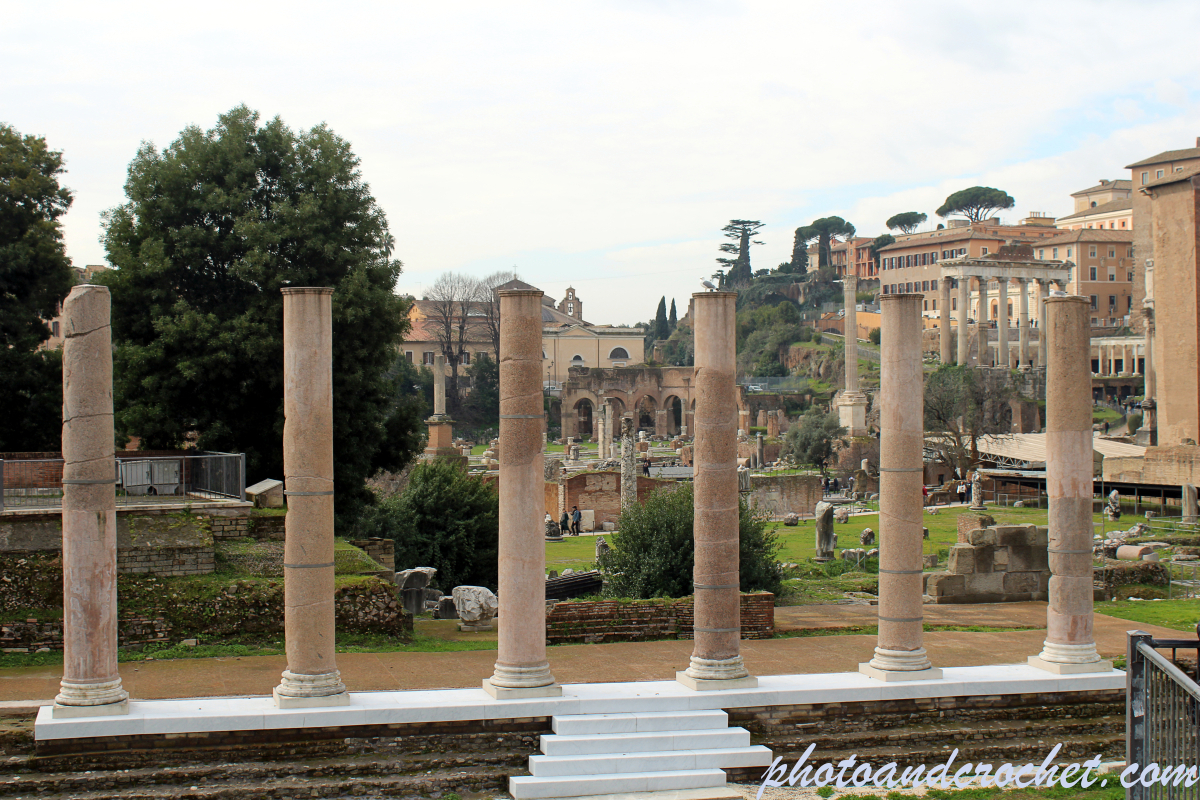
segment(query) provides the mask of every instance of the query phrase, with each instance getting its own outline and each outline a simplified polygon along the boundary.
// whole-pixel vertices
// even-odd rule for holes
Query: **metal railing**
[[[118,505],[154,504],[159,505],[184,504],[196,501],[240,501],[245,499],[245,454],[205,452],[163,456],[116,456],[113,466],[116,483],[116,501]],[[58,509],[62,507],[64,459],[0,459],[0,511]]]
[[[1195,678],[1184,673],[1174,662],[1177,650],[1196,650],[1200,655],[1200,639],[1157,639],[1141,630],[1128,633],[1126,717],[1127,765],[1137,764],[1139,774],[1149,778],[1148,765],[1157,764],[1160,776],[1170,775],[1168,782],[1161,779],[1146,786],[1140,781],[1127,789],[1126,797],[1130,800],[1197,800],[1200,796],[1196,775],[1200,759],[1200,689]],[[1180,767],[1191,772],[1187,780],[1174,781]],[[1170,649],[1173,657],[1167,658],[1156,649]]]
[[[809,383],[807,377],[795,376],[769,377],[752,377],[748,376],[736,379],[739,385],[759,388],[749,391],[778,391],[782,390],[800,392],[807,391]]]

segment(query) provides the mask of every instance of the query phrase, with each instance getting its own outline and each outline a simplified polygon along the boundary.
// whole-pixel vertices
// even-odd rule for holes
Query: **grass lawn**
[[[1094,607],[1094,612],[1135,622],[1156,625],[1193,634],[1200,619],[1200,599],[1177,599],[1173,600],[1145,600],[1141,601],[1123,600],[1097,602]]]
[[[1116,422],[1122,418],[1122,415],[1110,409],[1099,407],[1095,407],[1092,414],[1094,423],[1099,423],[1107,420],[1111,424]]]

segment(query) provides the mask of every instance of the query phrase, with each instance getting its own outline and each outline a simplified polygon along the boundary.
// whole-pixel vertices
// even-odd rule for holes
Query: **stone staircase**
[[[703,800],[741,797],[726,790],[726,769],[758,769],[761,773],[773,760],[769,748],[751,745],[749,730],[728,727],[728,714],[719,710],[554,716],[551,723],[555,734],[540,736],[541,754],[529,757],[529,776],[515,776],[509,779],[509,791],[516,800],[531,800],[535,798],[576,798],[615,794],[677,800]]]

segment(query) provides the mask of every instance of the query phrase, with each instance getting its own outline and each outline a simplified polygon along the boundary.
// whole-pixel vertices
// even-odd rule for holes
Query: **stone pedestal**
[[[561,695],[562,691],[552,675],[546,656],[545,615],[545,573],[543,460],[540,437],[543,404],[542,387],[541,291],[531,287],[497,291],[500,299],[500,411],[499,590],[500,620],[497,659],[492,677],[483,681],[483,689],[498,699]]]
[[[117,658],[117,573],[112,358],[109,289],[97,285],[76,285],[63,303],[63,414],[62,437],[63,469],[62,530],[64,661],[63,676],[51,715],[55,718],[128,714],[127,692],[122,687]]]
[[[923,647],[922,524],[923,377],[921,353],[921,308],[922,294],[897,294],[881,296],[882,328],[880,415],[880,509],[879,634],[874,656],[869,663],[859,665],[862,673],[885,682],[941,679],[941,670],[933,668]]]
[[[869,435],[866,421],[868,400],[865,394],[860,391],[853,391],[845,390],[838,394],[834,401],[838,412],[839,422],[847,431],[848,435],[855,437],[863,437]]]
[[[1042,332],[1049,335],[1046,400],[1047,491],[1049,498],[1049,562],[1051,571],[1046,637],[1041,655],[1028,659],[1030,664],[1057,674],[1110,671],[1113,665],[1098,656],[1093,635],[1093,582],[1092,551],[1093,453],[1091,385],[1087,357],[1090,346],[1090,304],[1086,297],[1048,297],[1046,325]]]
[[[291,287],[283,289],[284,359],[284,407],[283,460],[288,512],[285,523],[284,584],[286,669],[273,695],[279,708],[346,705],[350,699],[336,667],[334,592],[334,518],[332,380],[332,288]]]
[[[676,674],[678,681],[694,690],[757,687],[757,678],[750,677],[740,654],[739,527],[739,507],[736,433],[738,422],[735,379],[736,371],[735,344],[736,292],[705,292],[693,294],[695,329],[695,381],[696,395],[694,457],[694,527],[695,549],[694,574],[694,650],[687,669]]]

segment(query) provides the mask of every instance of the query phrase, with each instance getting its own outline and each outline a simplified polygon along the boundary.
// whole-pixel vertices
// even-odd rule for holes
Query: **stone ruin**
[[[494,629],[493,621],[498,609],[498,601],[494,593],[485,587],[473,586],[460,586],[454,588],[452,594],[457,616],[460,620],[458,627],[460,631],[489,631]]]
[[[950,551],[946,571],[927,573],[924,577],[926,594],[938,603],[985,603],[1047,600],[1050,574],[1048,555],[1048,527],[1026,526],[995,526],[973,530],[966,534],[966,541],[955,544]]]
[[[816,551],[814,560],[820,563],[830,561],[835,558],[836,537],[833,531],[833,520],[834,508],[831,503],[822,501],[817,504],[815,511],[816,533]]]

